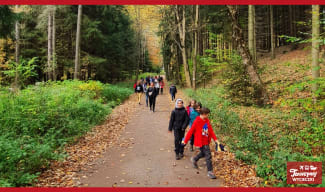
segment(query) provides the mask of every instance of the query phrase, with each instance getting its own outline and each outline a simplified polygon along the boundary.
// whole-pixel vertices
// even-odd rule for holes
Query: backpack
[[[154,89],[153,88],[149,89],[151,88],[148,88],[148,95],[151,96],[153,95]]]

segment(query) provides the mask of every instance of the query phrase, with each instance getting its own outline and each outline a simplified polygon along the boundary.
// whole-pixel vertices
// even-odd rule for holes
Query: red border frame
[[[229,4],[248,5],[248,4],[261,5],[270,4],[275,5],[287,5],[291,4],[302,5],[307,5],[316,4],[325,5],[325,0],[293,0],[295,1],[289,0],[269,0],[265,1],[261,0],[0,0],[0,4],[31,4],[39,5],[44,4],[58,5],[62,4],[77,5],[75,4],[94,5],[106,5],[110,4],[115,5],[134,5],[138,4],[151,5],[157,5],[176,4],[191,5],[195,4],[212,5],[221,5]]]
[[[325,0],[293,0],[270,0],[266,1],[256,0],[0,0],[0,5],[13,5],[17,4],[22,5],[26,4],[41,5],[48,5],[46,4],[55,5],[75,5],[79,4],[88,5],[138,5],[161,5],[176,4],[191,5],[195,4],[212,5],[222,5],[229,4],[246,5],[250,4],[259,5],[287,5],[291,4],[300,5],[310,5],[314,4],[325,5]],[[115,191],[122,192],[126,191],[130,192],[154,192],[163,191],[172,192],[176,190],[179,192],[195,192],[199,191],[210,192],[221,192],[225,191],[229,192],[255,192],[259,191],[268,192],[280,191],[291,192],[303,192],[307,191],[318,192],[324,192],[324,188],[219,188],[151,188],[146,188],[140,187],[142,188],[0,188],[0,192],[23,192],[27,191],[34,192],[42,192],[46,191],[53,192],[92,192]]]
[[[304,192],[308,191],[319,192],[324,192],[324,188],[268,188],[214,188],[167,188],[169,187],[163,188],[146,188],[141,187],[137,188],[0,188],[0,192],[23,192],[27,191],[34,192],[67,192],[65,191],[72,192],[102,192],[106,191],[125,192],[158,192],[162,191],[169,192],[175,192],[177,189],[177,192],[197,192],[199,191],[210,192],[261,192],[259,191],[268,192],[275,192],[279,191],[284,192]]]

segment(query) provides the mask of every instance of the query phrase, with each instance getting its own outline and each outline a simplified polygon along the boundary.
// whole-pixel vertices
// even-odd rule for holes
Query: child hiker
[[[202,109],[202,104],[199,102],[193,105],[193,111],[191,112],[189,118],[190,116],[189,128],[191,129],[193,123],[196,118],[201,114],[199,114],[201,107]],[[190,142],[191,148],[190,146],[190,151],[195,151],[193,150],[194,140],[194,135],[192,135]]]
[[[193,133],[195,138],[194,143],[195,146],[200,147],[200,153],[196,156],[191,158],[191,161],[194,168],[198,168],[197,161],[201,158],[205,156],[208,173],[208,177],[212,179],[216,179],[216,177],[213,172],[213,170],[211,158],[211,154],[209,144],[212,137],[216,144],[217,143],[217,139],[210,123],[208,117],[209,112],[210,114],[210,110],[207,108],[202,108],[200,111],[200,116],[197,117],[192,125],[191,129],[188,132],[184,140],[182,143],[184,146],[189,141]]]
[[[163,89],[165,84],[163,80],[161,80],[160,83],[160,89],[162,95],[163,93]]]
[[[189,104],[186,108],[188,114],[190,117],[190,115],[193,110],[194,103],[195,105],[197,101],[193,99],[194,100],[191,100]]]
[[[175,85],[173,84],[172,84],[169,91],[170,92],[172,101],[174,101],[176,93],[177,93],[177,89]]]
[[[149,85],[151,86],[147,89],[147,93],[146,93],[149,99],[150,111],[151,109],[154,113],[155,109],[156,97],[159,93],[157,89],[154,87],[154,83],[153,82]]]
[[[169,124],[169,129],[168,127],[169,132],[172,132],[173,129],[174,133],[174,140],[175,146],[176,160],[178,160],[185,156],[183,154],[184,150],[184,146],[182,146],[182,138],[184,137],[185,131],[189,123],[189,118],[185,109],[183,105],[183,100],[179,99],[177,99],[175,105],[175,109],[172,111]]]
[[[145,96],[146,105],[148,108],[148,101],[149,99],[147,93],[148,82],[146,80],[143,85],[143,89]]]
[[[135,88],[135,93],[136,91],[138,98],[138,102],[140,106],[141,96],[143,92],[143,86],[142,86],[140,81],[138,81],[138,83]]]

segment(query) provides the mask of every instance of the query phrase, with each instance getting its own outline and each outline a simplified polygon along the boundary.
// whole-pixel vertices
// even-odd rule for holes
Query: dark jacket
[[[184,107],[180,108],[176,108],[172,111],[170,119],[169,126],[168,130],[170,131],[178,129],[181,130],[185,131],[189,123],[189,117]]]
[[[142,93],[143,91],[143,86],[141,85],[136,85],[135,90],[136,93]]]
[[[146,96],[147,95],[149,97],[156,97],[159,93],[157,89],[158,88],[152,87],[151,86],[147,88]]]
[[[170,89],[170,94],[174,94],[177,93],[177,89],[176,86],[171,86]]]

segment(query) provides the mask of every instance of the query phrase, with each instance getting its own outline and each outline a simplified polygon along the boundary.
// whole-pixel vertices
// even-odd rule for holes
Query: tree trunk
[[[75,58],[75,64],[74,79],[79,79],[80,77],[79,72],[80,74],[80,31],[82,15],[82,5],[78,5],[78,17],[77,24],[76,41]]]
[[[56,36],[55,32],[56,34],[55,18],[55,5],[53,5],[53,13],[52,15],[53,23],[52,40],[52,59],[53,79],[55,81],[57,80],[56,73],[56,46],[55,47],[56,43],[55,44],[56,40]]]
[[[195,17],[194,26],[195,30],[194,41],[194,46],[193,63],[193,89],[196,90],[196,78],[197,62],[198,45],[198,28],[199,12],[199,5],[196,5]]]
[[[255,62],[256,60],[256,48],[255,31],[255,9],[254,5],[248,5],[249,10],[248,13],[248,45],[250,53],[251,55]]]
[[[190,76],[189,67],[187,61],[186,46],[185,41],[186,43],[186,24],[185,11],[185,7],[183,4],[182,13],[182,20],[180,20],[179,13],[178,5],[176,5],[175,10],[176,17],[177,19],[177,23],[180,39],[180,46],[182,57],[183,62],[184,66],[184,71],[185,75],[186,85],[187,87],[191,87],[191,80]]]
[[[47,72],[48,76],[48,80],[52,80],[52,51],[53,53],[52,41],[53,35],[52,37],[53,27],[52,12],[53,11],[49,10],[48,17],[48,56],[47,61],[48,66],[46,67],[48,67]],[[50,7],[49,5],[49,9],[51,9]]]
[[[141,43],[140,36],[141,38],[140,34],[141,28],[140,17],[141,16],[140,13],[140,9],[138,5],[137,7],[135,7],[136,12],[137,16],[136,20],[137,24],[137,27],[140,27],[140,28],[138,28],[137,33],[137,37],[136,42],[137,40],[137,46],[139,50],[138,57],[138,59],[136,69],[136,76],[135,83],[137,83],[139,75],[140,62],[141,58]]]
[[[237,49],[242,58],[242,62],[253,86],[255,88],[256,92],[260,94],[260,101],[264,104],[270,103],[269,102],[269,97],[264,85],[260,78],[255,66],[255,63],[243,38],[243,34],[242,29],[238,22],[238,5],[227,5],[232,21],[232,26],[233,32],[232,36],[233,38],[237,43]]]
[[[275,44],[274,29],[274,24],[273,11],[273,7],[274,6],[270,5],[270,26],[271,36],[270,34],[271,40],[271,58],[274,59],[275,57]]]
[[[15,61],[17,65],[19,64],[20,50],[20,28],[19,21],[16,21],[15,26],[15,38],[16,42],[15,47]],[[12,88],[16,89],[19,89],[18,81],[19,77],[19,74],[17,69],[16,71],[14,83],[14,87]],[[18,12],[19,5],[16,5],[16,12]]]
[[[319,11],[319,5],[312,5],[312,75],[313,79],[317,79],[320,77],[319,60],[319,38],[320,30]],[[312,85],[312,91],[315,92],[316,92],[318,88],[318,84],[316,83]],[[314,102],[316,101],[316,97],[314,97]]]

